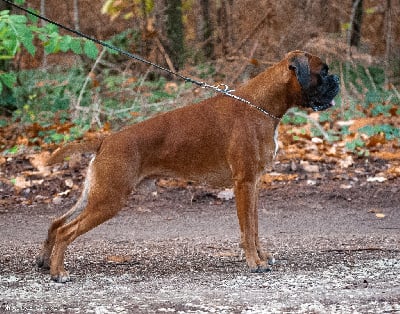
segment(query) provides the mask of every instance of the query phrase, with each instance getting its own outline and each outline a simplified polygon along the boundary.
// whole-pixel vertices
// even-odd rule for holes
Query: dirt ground
[[[278,262],[268,274],[250,274],[238,245],[239,235],[234,200],[221,200],[217,198],[217,190],[201,187],[158,187],[152,191],[139,191],[132,196],[127,207],[116,217],[75,241],[67,250],[66,265],[73,280],[65,284],[52,283],[48,274],[35,266],[34,261],[51,219],[61,214],[75,202],[79,191],[47,204],[36,197],[44,193],[31,188],[14,199],[5,185],[0,185],[3,194],[0,209],[0,312],[11,313],[280,313],[400,313],[400,177],[382,182],[367,182],[368,173],[355,171],[353,176],[324,175],[313,181],[300,174],[297,180],[273,184],[262,189],[259,204],[261,240],[275,255]],[[368,169],[384,167],[379,164],[369,164]]]

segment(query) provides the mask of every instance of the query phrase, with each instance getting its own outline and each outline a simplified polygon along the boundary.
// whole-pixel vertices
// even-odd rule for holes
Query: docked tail
[[[68,157],[74,154],[78,153],[93,152],[97,152],[103,141],[104,137],[100,137],[92,139],[86,140],[80,143],[71,143],[64,146],[54,151],[46,161],[47,166],[62,162]]]

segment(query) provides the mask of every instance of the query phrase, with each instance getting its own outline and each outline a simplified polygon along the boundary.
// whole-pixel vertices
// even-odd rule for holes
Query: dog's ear
[[[302,55],[298,55],[293,57],[289,62],[289,69],[295,72],[295,74],[300,85],[303,89],[307,89],[310,85],[311,80],[309,63],[309,59],[306,53]]]

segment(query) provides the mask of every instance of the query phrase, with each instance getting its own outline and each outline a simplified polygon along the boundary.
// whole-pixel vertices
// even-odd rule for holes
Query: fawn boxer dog
[[[51,279],[58,282],[67,282],[70,278],[64,267],[64,254],[68,245],[78,237],[116,215],[123,206],[129,194],[145,178],[161,176],[178,177],[222,187],[233,185],[241,236],[240,244],[244,251],[247,263],[251,272],[261,272],[268,271],[274,260],[272,255],[260,247],[258,232],[258,217],[257,208],[258,182],[268,163],[272,161],[277,150],[277,129],[280,119],[290,107],[299,106],[310,108],[317,111],[327,109],[334,104],[333,99],[339,91],[339,76],[328,74],[328,66],[318,57],[302,51],[294,51],[287,54],[284,59],[241,86],[234,94],[249,101],[253,106],[224,95],[219,95],[201,102],[165,113],[129,127],[107,137],[69,144],[55,151],[47,161],[48,166],[61,161],[72,153],[85,152],[94,152],[95,156],[90,163],[81,197],[75,205],[66,213],[52,222],[37,261],[39,267],[50,268]]]

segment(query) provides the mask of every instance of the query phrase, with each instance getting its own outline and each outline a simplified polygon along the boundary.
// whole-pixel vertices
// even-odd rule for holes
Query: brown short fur
[[[258,236],[257,189],[258,182],[266,167],[273,159],[276,147],[274,137],[279,121],[270,117],[246,104],[223,95],[219,95],[196,104],[162,114],[106,137],[79,143],[72,143],[54,152],[50,158],[48,164],[60,162],[71,153],[91,151],[97,154],[90,164],[82,196],[72,209],[52,223],[38,259],[38,265],[42,267],[50,267],[50,274],[54,280],[62,283],[70,279],[64,268],[64,254],[67,247],[74,239],[114,216],[123,206],[129,193],[145,178],[156,176],[170,176],[184,178],[217,186],[234,186],[241,237],[241,244],[251,271],[267,271],[274,257],[261,249]],[[300,67],[304,62],[308,67],[303,74],[311,87],[315,88],[319,83],[317,77],[325,65],[319,58],[300,51],[290,53],[281,61],[242,86],[235,93],[278,117],[282,117],[291,106],[308,106],[303,102],[309,90],[299,84]]]

